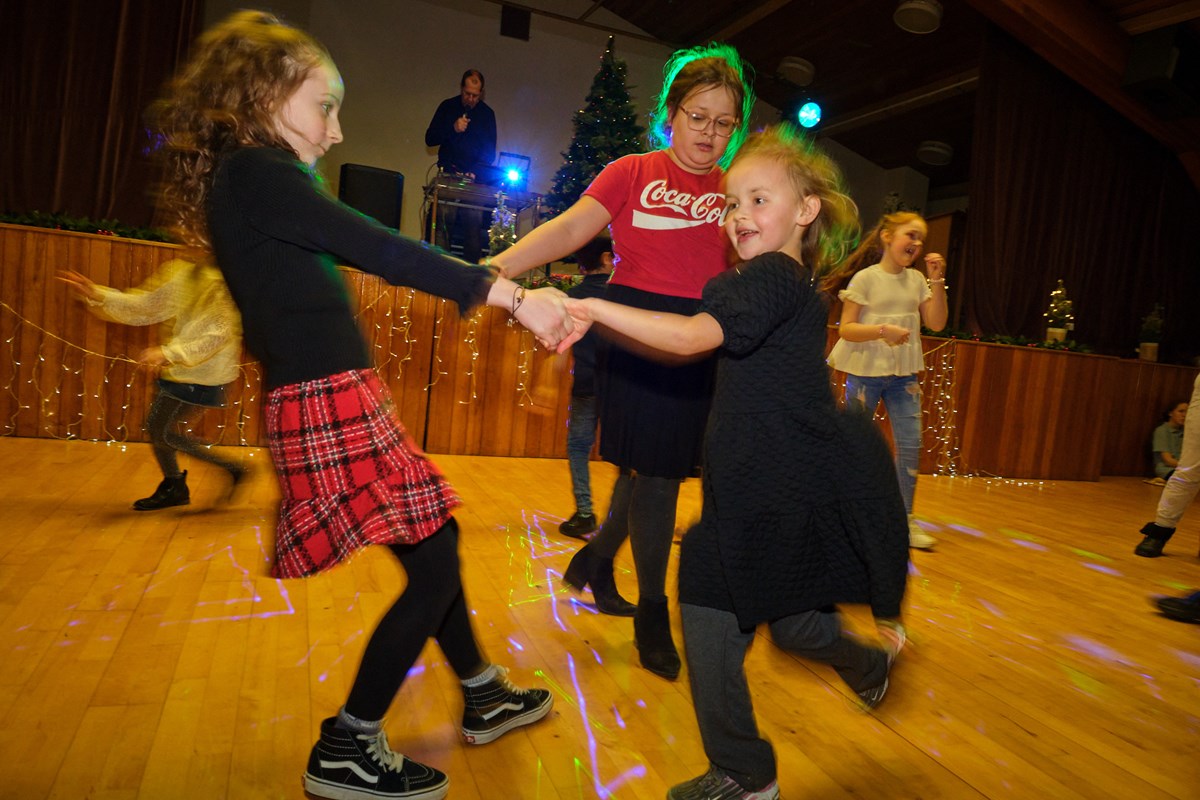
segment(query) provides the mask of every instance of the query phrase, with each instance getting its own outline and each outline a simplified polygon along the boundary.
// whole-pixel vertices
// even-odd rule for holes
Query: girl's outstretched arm
[[[502,276],[512,278],[520,275],[534,267],[551,262],[573,253],[605,229],[611,221],[611,216],[600,202],[589,196],[583,196],[566,212],[526,233],[516,244],[490,259],[489,263],[500,270]]]
[[[692,316],[664,313],[635,308],[596,298],[589,298],[581,300],[567,299],[567,310],[576,321],[576,334],[569,338],[571,342],[592,324],[599,324],[621,335],[666,353],[684,356],[696,355],[714,350],[724,342],[724,331],[714,317],[704,311]]]

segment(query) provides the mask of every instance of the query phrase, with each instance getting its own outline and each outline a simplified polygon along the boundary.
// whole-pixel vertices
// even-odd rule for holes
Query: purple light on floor
[[[1025,548],[1041,552],[1048,552],[1048,548],[1035,542],[1021,539],[1010,538],[1010,541]]]
[[[1084,637],[1072,635],[1063,637],[1072,649],[1108,662],[1125,666],[1136,666],[1134,662],[1119,653],[1106,645]]]
[[[956,531],[980,538],[986,538],[986,534],[977,529],[958,524],[944,526],[948,529]]]
[[[1172,649],[1171,651],[1182,661],[1192,667],[1196,668],[1200,668],[1200,655],[1190,652]]]
[[[514,639],[509,636],[508,641],[515,650],[519,652],[523,652],[524,648],[521,644]]]
[[[1083,565],[1087,568],[1106,574],[1119,577],[1123,577],[1123,573],[1113,568],[1093,563],[1084,562]]]
[[[994,616],[1000,618],[1004,618],[1005,616],[996,606],[981,598],[977,598],[977,602],[986,610]]]
[[[600,779],[597,752],[597,744],[593,728],[587,713],[587,702],[579,683],[575,661],[572,655],[567,653],[568,666],[580,714],[587,736],[587,750],[591,769],[586,770],[592,779],[592,786],[598,797],[605,798],[613,796],[613,790],[628,782],[632,777],[643,777],[646,773],[645,767],[640,764],[626,771],[610,781],[604,782]]]

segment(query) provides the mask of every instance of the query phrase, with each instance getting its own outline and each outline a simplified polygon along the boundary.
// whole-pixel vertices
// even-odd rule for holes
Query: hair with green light
[[[744,63],[735,48],[722,42],[675,51],[664,67],[664,81],[662,90],[650,118],[650,143],[657,149],[669,148],[671,139],[671,118],[684,100],[694,92],[721,87],[728,89],[733,97],[735,107],[740,109],[738,124],[719,163],[723,169],[728,167],[745,138],[748,122],[755,99],[747,74],[750,65]]]
[[[749,135],[729,168],[733,170],[746,159],[757,158],[773,161],[783,167],[799,199],[815,195],[820,201],[820,211],[804,233],[801,243],[802,262],[818,278],[828,275],[843,259],[854,245],[860,230],[857,206],[844,190],[841,172],[836,163],[809,139],[789,124],[779,124]]]

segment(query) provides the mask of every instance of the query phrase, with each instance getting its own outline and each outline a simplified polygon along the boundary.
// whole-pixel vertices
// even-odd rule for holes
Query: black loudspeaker
[[[530,35],[531,11],[507,5],[501,5],[501,21],[500,32],[502,36],[529,41]]]
[[[1156,115],[1164,119],[1177,119],[1196,113],[1200,108],[1200,43],[1184,26],[1175,25],[1134,36],[1122,84],[1125,89],[1144,103]]]
[[[404,178],[401,173],[385,169],[355,164],[346,163],[341,166],[338,197],[342,202],[371,217],[388,227],[398,230],[400,226]]]

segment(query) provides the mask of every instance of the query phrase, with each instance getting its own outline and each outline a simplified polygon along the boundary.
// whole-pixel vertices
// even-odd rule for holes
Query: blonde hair
[[[737,154],[731,168],[743,159],[754,157],[768,159],[781,165],[785,170],[799,198],[814,196],[820,200],[820,210],[805,232],[801,242],[801,262],[810,269],[815,278],[823,277],[832,270],[852,247],[860,229],[856,204],[844,191],[841,173],[835,162],[791,126],[780,124],[750,135]]]
[[[694,92],[723,87],[729,91],[738,110],[738,123],[719,162],[722,168],[728,167],[746,136],[746,128],[755,100],[754,94],[746,75],[748,65],[744,63],[736,49],[724,43],[712,43],[676,51],[664,65],[664,83],[651,117],[649,136],[651,146],[661,149],[669,147],[671,139],[671,119],[683,101]]]
[[[327,50],[310,35],[262,11],[238,11],[200,36],[188,61],[166,87],[164,95],[151,109],[150,122],[163,166],[163,180],[157,196],[167,224],[182,242],[202,254],[212,249],[204,212],[217,162],[223,152],[234,147],[275,147],[296,154],[277,130],[273,114],[303,83],[310,71],[324,63],[333,64]]]
[[[833,273],[826,279],[825,288],[831,292],[842,288],[857,271],[879,262],[885,248],[883,237],[884,232],[894,235],[895,231],[902,226],[918,220],[926,225],[924,218],[914,212],[902,211],[885,215],[881,219],[859,245]]]

